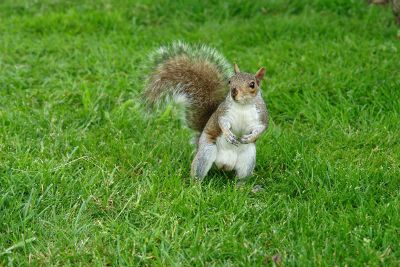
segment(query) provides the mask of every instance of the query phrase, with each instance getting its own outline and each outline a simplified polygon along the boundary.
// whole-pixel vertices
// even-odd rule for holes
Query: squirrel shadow
[[[228,186],[235,186],[237,182],[237,178],[234,171],[226,171],[219,169],[214,166],[213,166],[208,173],[208,174],[201,182],[201,186],[209,186],[216,189],[224,189]],[[189,177],[185,180],[185,184],[189,185],[193,183],[193,178]]]
[[[187,186],[191,186],[194,182],[204,188],[208,187],[220,190],[226,190],[227,187],[233,187],[242,189],[246,190],[249,189],[249,193],[254,193],[252,194],[263,192],[265,191],[265,182],[262,178],[255,174],[254,174],[243,182],[242,184],[239,184],[236,176],[235,171],[227,171],[216,168],[214,165],[210,170],[207,176],[200,182],[196,180],[191,177],[187,177],[183,182]]]
[[[211,168],[208,174],[203,181],[203,182],[208,183],[212,182],[216,187],[226,187],[227,185],[234,184],[238,181],[236,181],[235,172],[233,171],[226,171],[219,169],[214,166],[215,167]]]
[[[186,186],[191,186],[195,183],[202,188],[212,188],[213,190],[226,191],[227,187],[233,189],[234,191],[239,190],[247,194],[252,195],[260,193],[265,192],[265,187],[261,182],[261,184],[254,182],[247,181],[243,183],[238,183],[235,176],[233,172],[225,171],[215,169],[211,169],[207,177],[203,181],[199,182],[200,181],[195,181],[191,178],[185,181]]]

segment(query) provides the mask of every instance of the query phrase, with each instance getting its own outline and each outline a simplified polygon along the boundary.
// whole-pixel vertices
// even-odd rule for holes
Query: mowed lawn
[[[40,1],[6,0],[0,2],[0,266],[42,265],[219,266],[255,265],[320,266],[400,265],[400,43],[390,8],[369,6],[362,0],[268,1],[110,1]],[[149,113],[139,98],[146,75],[148,53],[159,46],[176,40],[206,44],[216,48],[244,71],[254,72],[264,65],[268,69],[262,89],[270,111],[270,129],[257,143],[257,163],[255,173],[244,188],[237,189],[230,173],[213,170],[202,184],[191,182],[189,173],[194,147],[189,145],[190,131],[181,127],[175,106]],[[257,193],[250,192],[256,183],[265,189]]]

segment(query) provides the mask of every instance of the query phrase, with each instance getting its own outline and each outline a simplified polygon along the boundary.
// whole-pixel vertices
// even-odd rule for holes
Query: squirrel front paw
[[[240,143],[245,144],[253,143],[255,140],[254,141],[254,136],[251,134],[247,134],[249,135],[245,135],[240,138]]]
[[[240,145],[239,144],[239,141],[237,137],[232,133],[230,133],[225,136],[227,141],[231,144],[235,145],[236,146]]]

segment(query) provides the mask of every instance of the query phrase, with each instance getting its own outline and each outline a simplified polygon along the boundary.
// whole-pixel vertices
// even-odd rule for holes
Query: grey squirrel
[[[204,178],[214,163],[218,168],[229,171],[235,170],[240,183],[253,173],[256,160],[256,151],[255,142],[268,127],[268,114],[266,106],[261,94],[260,85],[265,73],[265,69],[261,68],[254,74],[241,72],[235,63],[233,69],[224,57],[214,49],[203,45],[191,46],[182,42],[176,42],[169,46],[163,46],[153,53],[151,59],[152,68],[147,80],[144,93],[145,98],[149,104],[156,104],[166,100],[170,100],[184,104],[184,120],[189,128],[196,132],[195,142],[197,149],[196,154],[191,165],[191,176],[200,180]]]

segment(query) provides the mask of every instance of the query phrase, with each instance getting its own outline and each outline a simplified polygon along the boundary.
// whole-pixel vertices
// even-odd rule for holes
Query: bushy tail
[[[181,42],[176,42],[169,46],[165,46],[161,47],[151,55],[151,61],[152,67],[151,72],[148,78],[144,94],[147,101],[151,104],[155,104],[165,101],[172,100],[178,102],[183,102],[185,109],[185,121],[188,127],[196,131],[202,131],[209,118],[226,96],[228,91],[227,82],[229,78],[233,74],[230,65],[224,57],[214,49],[203,45],[191,46]]]

